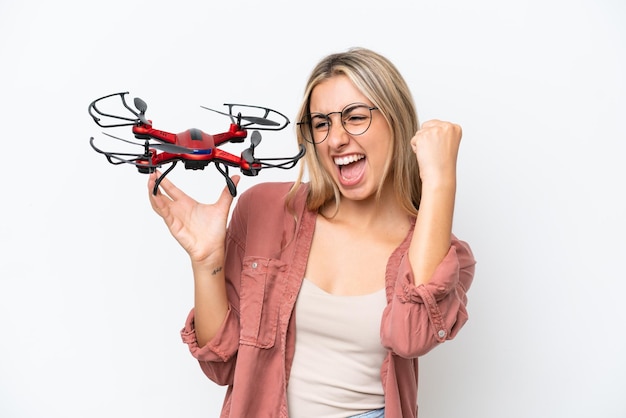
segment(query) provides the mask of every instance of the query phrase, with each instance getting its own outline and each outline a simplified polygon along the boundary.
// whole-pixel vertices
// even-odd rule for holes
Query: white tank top
[[[305,278],[295,306],[296,322],[296,334],[295,353],[287,390],[290,418],[333,418],[346,417],[384,407],[384,397],[380,371],[386,352],[380,342],[380,328],[382,313],[387,303],[384,289],[371,294],[355,296],[341,296],[329,294]]]

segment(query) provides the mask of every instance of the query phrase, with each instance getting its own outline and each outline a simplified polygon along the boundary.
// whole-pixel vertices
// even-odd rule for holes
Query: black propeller
[[[147,109],[147,105],[145,101],[144,101],[138,97],[137,96],[134,100],[134,104],[135,106],[139,111],[140,112],[138,116],[141,122],[145,124],[149,124],[145,116],[145,113]]]
[[[195,150],[181,146],[173,144],[163,143],[151,143],[150,147],[164,151],[173,154],[192,154]]]
[[[248,164],[252,164],[255,160],[254,155],[254,148],[260,143],[262,138],[260,133],[257,131],[253,131],[251,135],[251,146],[245,149],[242,153],[242,157]]]
[[[165,143],[149,143],[147,140],[144,145],[148,148],[152,148],[162,150],[162,151],[174,154],[191,154],[195,150],[173,144]],[[105,135],[115,139],[135,145],[140,145],[135,142],[109,134],[105,132],[101,132]]]
[[[253,116],[243,116],[239,113],[237,116],[238,119],[242,119],[247,121],[253,123],[264,126],[280,126],[279,123],[266,118],[259,117]],[[200,107],[226,116],[233,117],[233,115],[203,106]]]

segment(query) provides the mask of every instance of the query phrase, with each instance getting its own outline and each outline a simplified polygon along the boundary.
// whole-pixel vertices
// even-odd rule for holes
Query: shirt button
[[[258,265],[257,264],[256,262],[253,262],[251,266],[252,266],[253,269],[256,269]]]
[[[446,331],[444,330],[439,330],[438,333],[438,337],[440,338],[444,338],[446,335]]]

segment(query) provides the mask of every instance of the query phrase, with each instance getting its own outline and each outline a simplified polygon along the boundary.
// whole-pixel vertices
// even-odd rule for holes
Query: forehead
[[[323,81],[312,90],[310,100],[310,113],[328,113],[342,110],[346,105],[357,102],[372,105],[366,97],[354,84],[346,75],[337,75]]]

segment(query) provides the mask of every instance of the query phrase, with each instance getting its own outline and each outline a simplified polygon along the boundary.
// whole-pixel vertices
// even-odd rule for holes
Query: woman
[[[326,57],[315,67],[308,81],[298,118],[298,142],[307,148],[305,163],[296,182],[258,184],[241,194],[226,228],[232,198],[226,188],[214,205],[199,204],[165,179],[157,196],[150,195],[152,206],[190,257],[194,278],[195,303],[181,334],[206,375],[216,383],[228,386],[221,417],[417,417],[418,357],[455,336],[467,320],[466,293],[472,281],[475,261],[469,246],[451,234],[456,186],[456,163],[462,128],[454,124],[435,120],[419,125],[410,91],[395,66],[383,56],[361,47]],[[147,187],[152,190],[157,174],[151,176]],[[306,166],[310,181],[302,181]]]

